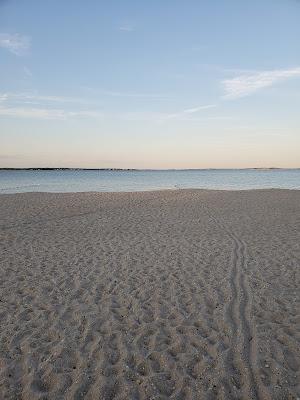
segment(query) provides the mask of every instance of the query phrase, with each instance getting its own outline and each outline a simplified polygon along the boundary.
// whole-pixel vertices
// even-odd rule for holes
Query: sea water
[[[300,189],[300,169],[245,169],[239,170],[226,169],[222,170],[107,170],[0,170],[0,193],[39,192],[85,192],[89,191],[106,192],[115,192],[122,191],[126,192],[168,189],[184,189],[188,188],[201,189],[236,190],[271,188]]]

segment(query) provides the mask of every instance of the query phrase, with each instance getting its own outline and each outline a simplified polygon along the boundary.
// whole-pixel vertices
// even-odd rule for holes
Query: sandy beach
[[[131,193],[77,193],[71,194],[29,193],[0,196],[0,311],[1,320],[0,347],[0,399],[97,399],[101,400],[122,399],[300,399],[300,191],[286,190],[222,191],[189,190]]]

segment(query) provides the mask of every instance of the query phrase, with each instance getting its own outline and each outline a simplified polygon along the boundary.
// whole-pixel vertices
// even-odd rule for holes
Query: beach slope
[[[300,191],[284,190],[226,191],[178,190],[136,193],[85,193],[63,194],[31,193],[0,196],[0,308],[1,322],[0,345],[0,399],[274,399],[296,399],[300,397],[300,272]]]

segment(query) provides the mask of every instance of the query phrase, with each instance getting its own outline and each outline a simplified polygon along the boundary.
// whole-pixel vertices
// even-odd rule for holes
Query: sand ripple
[[[1,324],[0,347],[0,399],[263,399],[296,399],[300,397],[300,297],[299,293],[300,191],[268,190],[236,192],[191,190],[139,193],[25,194],[0,196],[0,308]]]

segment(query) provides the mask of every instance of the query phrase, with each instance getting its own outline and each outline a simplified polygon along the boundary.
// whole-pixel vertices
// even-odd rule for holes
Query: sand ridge
[[[88,193],[58,194],[34,193],[0,196],[0,276],[0,313],[2,322],[0,340],[0,398],[8,399],[295,399],[300,396],[300,297],[299,292],[300,192],[287,190],[223,191],[192,190],[132,193]]]

